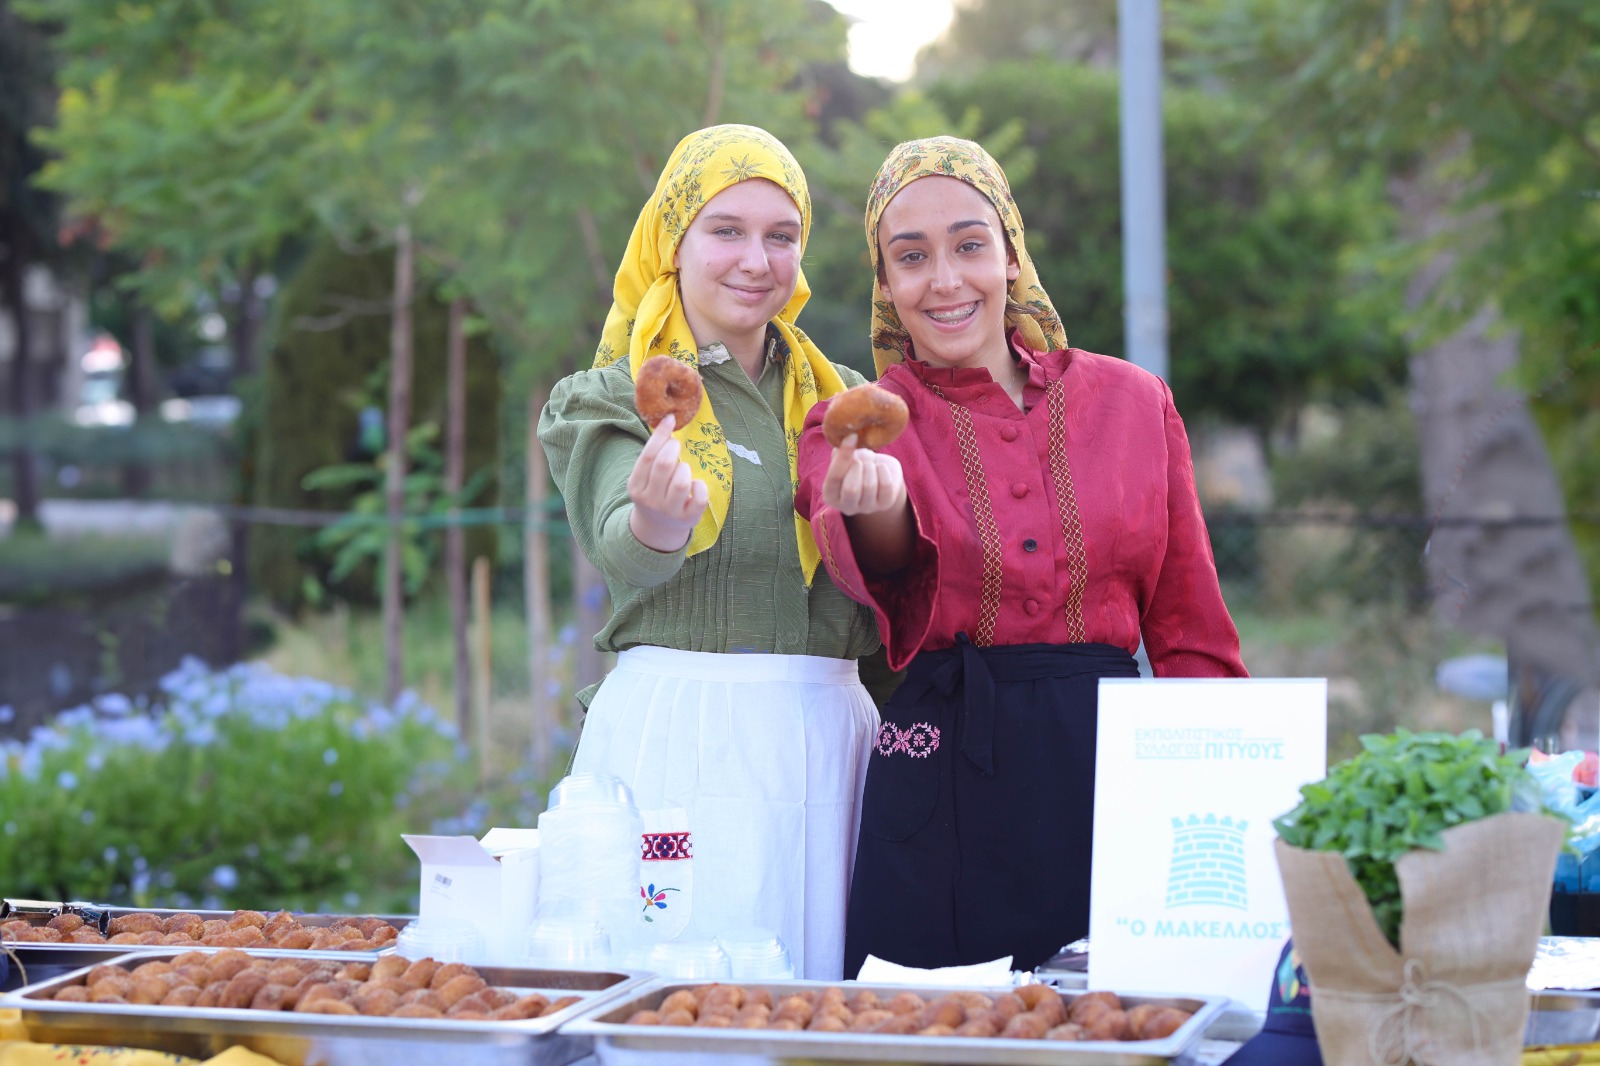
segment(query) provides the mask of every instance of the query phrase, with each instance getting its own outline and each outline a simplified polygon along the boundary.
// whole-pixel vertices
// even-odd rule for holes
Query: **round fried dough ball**
[[[964,1037],[991,1038],[997,1035],[999,1030],[988,1012],[984,1012],[981,1016],[969,1017],[968,1021],[956,1028],[954,1035]]]
[[[410,960],[400,955],[388,955],[370,964],[370,976],[375,979],[402,978],[415,964]],[[359,964],[346,964],[347,969],[350,966]]]
[[[202,989],[190,984],[180,984],[171,988],[166,996],[162,1001],[162,1006],[186,1007],[194,1005]]]
[[[409,987],[415,989],[424,989],[429,988],[433,977],[441,966],[437,960],[430,958],[424,958],[411,962],[399,979]]]
[[[486,983],[483,978],[475,973],[462,973],[434,989],[448,1005],[453,1005],[460,1000],[484,987]]]
[[[1136,1039],[1147,1040],[1157,1040],[1166,1038],[1183,1026],[1192,1017],[1190,1013],[1174,1007],[1159,1007],[1135,1023],[1132,1012],[1129,1013],[1129,1022]]]
[[[141,933],[162,931],[163,919],[153,914],[142,912],[134,912],[113,917],[108,924],[108,934],[118,934],[126,932]]]
[[[692,1017],[696,1015],[698,1010],[698,1000],[693,991],[686,989],[681,989],[668,995],[661,1004],[659,1010],[663,1017],[669,1013],[681,1010],[689,1013]]]
[[[1070,1019],[1077,1022],[1082,1013],[1108,1007],[1115,1010],[1122,1010],[1121,998],[1109,991],[1096,991],[1079,995],[1072,1000],[1068,1011]]]
[[[305,950],[311,948],[314,942],[313,933],[303,928],[296,927],[285,929],[274,935],[271,940],[273,946],[288,950]]]
[[[182,933],[190,939],[199,939],[204,926],[204,919],[197,915],[189,912],[179,912],[166,918],[162,924],[162,932],[167,933]]]
[[[396,1018],[416,1018],[439,1019],[445,1016],[440,1010],[418,1003],[400,1005],[390,1016]]]
[[[1048,1021],[1040,1015],[1030,1011],[1014,1015],[1002,1029],[999,1036],[1003,1038],[1040,1039],[1051,1027]]]
[[[230,979],[251,966],[253,958],[239,950],[225,950],[216,953],[210,957],[206,964],[209,972],[214,980],[225,980]]]
[[[1111,1040],[1120,1041],[1132,1038],[1133,1034],[1129,1026],[1126,1012],[1119,1010],[1102,1010],[1084,1025],[1086,1038],[1090,1040]]]
[[[508,1020],[520,1020],[538,1018],[549,1005],[549,1001],[541,994],[533,993],[516,999],[511,1003],[500,1006],[494,1013],[495,1019]]]
[[[550,1003],[541,1013],[540,1017],[548,1017],[583,1001],[579,996],[564,996]]]
[[[129,976],[128,972],[119,966],[108,964],[99,964],[91,968],[85,978],[86,985],[92,988],[102,980],[110,977],[125,978]]]
[[[237,1009],[249,1007],[258,992],[269,983],[265,972],[258,969],[247,969],[239,973],[231,979],[218,998],[218,1006],[227,1009]]]
[[[125,994],[125,998],[132,1003],[147,1005],[160,1004],[166,997],[170,990],[169,984],[159,976],[133,977],[133,986],[131,991]]]
[[[401,996],[401,1004],[421,1006],[442,1014],[448,1006],[438,993],[428,988],[410,989]],[[539,997],[542,1006],[546,1002],[543,997]]]
[[[384,968],[381,977],[377,965],[365,962],[355,962],[343,964],[336,973],[336,978],[358,981],[365,981],[398,975],[404,972],[406,965],[406,960],[397,956],[392,956],[378,962],[397,961],[401,965],[397,967],[391,966]]]
[[[390,1014],[401,1005],[399,994],[388,988],[379,987],[366,989],[354,995],[351,1000],[361,1014],[372,1016],[384,1016]]]
[[[438,967],[430,981],[430,987],[437,990],[451,980],[460,975],[472,972],[472,968],[463,963],[457,962],[449,962]]]
[[[872,1031],[879,1025],[891,1018],[896,1017],[889,1011],[877,1007],[857,1011],[849,1027],[851,1031],[864,1032]]]

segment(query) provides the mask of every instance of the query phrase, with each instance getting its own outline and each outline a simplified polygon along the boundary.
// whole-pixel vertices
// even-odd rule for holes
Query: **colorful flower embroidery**
[[[640,895],[645,901],[643,906],[644,920],[648,922],[653,922],[653,918],[650,912],[652,906],[658,909],[667,910],[666,893],[680,891],[676,888],[662,886],[660,890],[652,883],[640,888]]]
[[[940,740],[940,730],[929,723],[921,722],[902,729],[891,723],[884,723],[879,732],[875,746],[878,754],[887,757],[899,752],[914,758],[926,758],[939,748]]]

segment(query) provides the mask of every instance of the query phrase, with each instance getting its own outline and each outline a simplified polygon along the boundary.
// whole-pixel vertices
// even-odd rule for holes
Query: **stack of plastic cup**
[[[599,968],[609,964],[611,953],[609,937],[597,921],[580,917],[547,917],[533,921],[528,931],[526,958],[530,965],[554,969],[583,968]]]
[[[751,932],[731,934],[718,938],[718,943],[730,961],[731,979],[738,981],[791,980],[795,975],[793,965],[782,939],[776,936]]]
[[[536,918],[569,918],[579,912],[597,920],[608,937],[613,951],[626,952],[637,938],[640,853],[643,825],[629,788],[617,778],[603,774],[572,774],[552,788],[546,811],[539,816],[540,846],[540,886]]]
[[[476,926],[464,920],[445,920],[435,919],[428,922],[412,921],[401,929],[396,940],[396,951],[401,956],[410,959],[432,958],[441,962],[460,962],[471,963],[487,961],[487,954],[484,938]]]
[[[649,953],[646,968],[664,978],[683,980],[731,980],[732,970],[729,958],[716,941],[691,941],[667,941],[656,944]]]

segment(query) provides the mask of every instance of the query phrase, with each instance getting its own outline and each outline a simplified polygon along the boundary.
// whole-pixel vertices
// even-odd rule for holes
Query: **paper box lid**
[[[481,847],[494,857],[499,858],[513,851],[539,848],[539,829],[495,827],[489,830],[479,841]]]

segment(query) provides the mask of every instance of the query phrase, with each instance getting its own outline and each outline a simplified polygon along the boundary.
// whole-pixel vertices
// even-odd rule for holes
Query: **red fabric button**
[[[1021,499],[1027,495],[1029,490],[1027,484],[1019,482],[1012,485],[1011,492],[1014,498]]]
[[[1007,425],[1000,428],[1000,435],[1003,441],[1008,443],[1016,440],[1018,436],[1018,430],[1013,426]]]
[[[1026,614],[1030,616],[1035,616],[1039,613],[1040,605],[1037,600],[1029,598],[1024,602],[1023,607]]]

